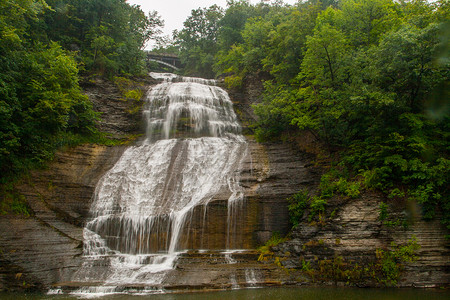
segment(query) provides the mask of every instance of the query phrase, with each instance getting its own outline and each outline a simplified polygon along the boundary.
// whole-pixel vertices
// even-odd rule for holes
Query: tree
[[[55,8],[44,15],[44,34],[48,36],[48,40],[59,41],[65,49],[78,52],[87,72],[105,74],[109,76],[120,73],[136,74],[143,73],[145,67],[143,50],[148,40],[156,38],[161,33],[160,28],[164,25],[161,17],[155,12],[150,12],[147,16],[139,6],[127,4],[125,0],[80,0],[76,1],[60,0],[49,0],[48,3]]]
[[[439,37],[440,28],[437,24],[433,23],[422,29],[407,24],[403,26],[398,30],[390,33],[383,38],[379,47],[373,52],[373,62],[377,71],[376,76],[377,84],[389,92],[393,92],[397,95],[397,99],[405,109],[414,113],[424,112],[424,104],[426,97],[437,84],[449,76],[449,70],[444,66],[440,68],[434,63],[434,59],[437,55],[437,50],[440,42]]]
[[[257,16],[257,11],[255,7],[251,5],[248,0],[240,0],[238,1],[232,0],[227,2],[228,7],[225,12],[224,16],[219,20],[218,45],[219,49],[224,52],[228,51],[232,46],[240,44],[244,42],[242,35],[242,30],[243,30],[248,19]]]
[[[191,11],[191,15],[184,23],[184,28],[179,32],[175,32],[175,38],[180,48],[180,58],[186,66],[185,69],[192,75],[203,76],[211,78],[214,74],[212,67],[214,63],[214,57],[217,51],[218,23],[223,15],[223,10],[216,5],[214,5],[208,8],[199,8]]]
[[[330,1],[326,4],[313,0],[297,4],[293,9],[281,5],[259,4],[258,8],[265,10],[264,14],[248,19],[238,35],[234,32],[237,42],[232,45],[231,33],[224,44],[230,48],[219,51],[217,70],[227,74],[225,82],[238,87],[249,73],[264,81],[264,99],[253,108],[258,118],[254,131],[258,140],[284,138],[302,134],[307,129],[331,153],[338,152],[338,162],[349,174],[360,175],[368,188],[377,188],[393,199],[414,199],[423,207],[425,218],[431,218],[437,206],[443,210],[446,224],[450,225],[450,205],[447,185],[449,176],[448,145],[449,120],[447,99],[450,74],[448,51],[450,5],[448,1],[429,2],[421,0],[402,1],[382,0],[358,0]]]
[[[312,35],[315,25],[315,21],[320,10],[320,4],[303,3],[286,11],[286,16],[269,35],[268,48],[267,56],[263,60],[264,68],[268,71],[275,77],[276,81],[282,84],[287,83],[298,74],[305,49],[307,36]]]
[[[356,47],[363,46],[365,47],[369,45],[376,44],[382,34],[393,29],[400,24],[398,16],[398,6],[391,0],[344,0],[340,2],[340,6],[342,13],[339,22],[342,30],[348,37],[351,44]]]
[[[92,111],[92,105],[81,92],[78,83],[78,64],[71,53],[64,50],[55,42],[45,44],[45,39],[41,41],[31,38],[42,37],[40,24],[43,15],[50,10],[45,1],[33,1],[2,1],[0,13],[0,128],[0,170],[2,174],[2,182],[16,173],[20,173],[31,164],[42,163],[52,156],[53,152],[58,146],[57,138],[66,133],[76,134],[80,133],[91,134],[95,129],[96,114]]]
[[[348,52],[348,43],[343,33],[337,29],[326,24],[315,30],[314,35],[308,37],[306,42],[307,48],[305,56],[302,65],[302,73],[306,79],[310,80],[311,84],[315,86],[328,87],[336,87],[345,79],[346,73],[345,69]]]

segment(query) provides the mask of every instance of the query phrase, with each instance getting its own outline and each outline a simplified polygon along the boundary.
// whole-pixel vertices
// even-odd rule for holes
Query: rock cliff
[[[0,216],[0,243],[1,247],[0,280],[0,290],[33,289],[43,289],[58,281],[68,280],[71,272],[77,268],[81,262],[79,258],[82,252],[82,226],[89,209],[89,205],[97,182],[104,172],[110,168],[120,156],[125,147],[110,147],[95,145],[83,145],[67,151],[58,153],[53,161],[46,170],[39,170],[31,172],[16,188],[19,193],[25,196],[28,204],[33,213],[32,217],[27,217],[15,215]]]
[[[1,247],[0,290],[46,289],[55,283],[69,281],[74,271],[78,269],[81,263],[82,245],[82,228],[87,216],[96,184],[101,177],[120,157],[126,146],[109,147],[100,145],[82,145],[66,151],[60,151],[46,169],[33,171],[16,185],[17,192],[24,196],[33,216],[6,215],[0,217],[0,241]],[[262,146],[249,137],[249,155],[244,163],[242,173],[242,184],[245,190],[246,200],[240,207],[234,232],[242,248],[254,249],[269,238],[274,231],[286,234],[289,230],[286,198],[300,187],[309,185],[317,174],[307,168],[308,160],[305,155],[295,152],[290,146],[273,144]],[[102,112],[101,130],[110,133],[113,137],[120,138],[128,134],[137,134],[141,128],[135,114],[130,114],[130,110],[137,103],[122,100],[118,89],[110,83],[101,81],[84,83],[84,88],[98,112]],[[219,195],[208,207],[206,225],[196,220],[201,220],[204,213],[201,206],[194,211],[193,222],[187,230],[191,232],[187,246],[193,248],[224,249],[227,232],[227,195]],[[187,255],[180,263],[176,272],[191,274],[185,284],[193,287],[205,284],[205,278],[192,281],[192,275],[208,264],[182,263],[199,261]],[[245,272],[241,264],[241,272],[236,281],[244,282]],[[258,265],[254,253],[242,257],[252,257],[252,265]],[[219,281],[211,280],[210,285],[222,284],[223,275]],[[183,284],[175,282],[169,285]]]
[[[399,265],[401,272],[397,283],[398,287],[450,287],[450,243],[445,237],[448,231],[440,221],[442,217],[438,215],[432,222],[423,220],[421,210],[417,203],[391,203],[388,213],[392,218],[406,218],[407,222],[404,227],[399,225],[389,226],[379,219],[381,202],[388,203],[392,202],[385,195],[372,191],[363,191],[358,199],[349,199],[336,196],[329,201],[326,211],[327,219],[320,223],[308,221],[306,216],[298,227],[290,231],[289,240],[273,248],[274,253],[270,257],[269,261],[278,263],[290,276],[278,279],[286,284],[349,284],[359,286],[382,286],[381,279],[367,273],[374,272],[380,262],[377,251],[392,251],[396,245],[406,245],[415,237],[420,248],[416,253],[417,260]],[[313,167],[312,162],[318,160],[300,150],[294,154],[292,149],[305,149],[310,153],[316,153],[317,145],[311,142],[311,137],[306,135],[295,142],[290,142],[293,148],[289,148],[288,144],[256,144],[269,155],[261,157],[256,152],[253,159],[260,163],[266,160],[267,164],[264,169],[258,197],[274,202],[278,210],[285,210],[282,217],[276,213],[265,220],[278,224],[264,232],[258,232],[262,235],[258,242],[267,240],[274,231],[285,233],[290,229],[286,215],[286,198],[298,191],[305,189],[314,194],[317,189],[322,171],[319,167]],[[255,122],[255,117],[251,105],[259,102],[261,97],[257,92],[262,90],[261,82],[251,77],[246,83],[244,91],[231,93],[237,110],[245,127]],[[339,275],[335,272],[329,267],[342,271]],[[260,212],[259,217],[264,219],[264,213]]]
[[[403,245],[414,234],[421,246],[417,261],[407,264],[399,282],[401,286],[446,286],[449,282],[449,245],[444,238],[445,230],[438,222],[423,222],[419,214],[414,216],[408,229],[390,228],[382,225],[378,218],[378,207],[384,196],[369,191],[356,200],[335,199],[327,209],[335,212],[334,216],[322,225],[305,223],[292,232],[289,240],[275,247],[272,262],[258,262],[258,253],[251,251],[226,255],[211,251],[189,251],[180,258],[177,267],[165,285],[165,289],[228,288],[261,285],[300,284],[311,283],[312,279],[306,276],[302,270],[305,262],[310,262],[311,268],[317,267],[319,262],[341,256],[345,264],[361,264],[373,262],[376,258],[376,249],[386,249],[392,241]],[[12,215],[0,216],[0,290],[47,289],[56,283],[69,281],[73,273],[81,265],[82,243],[82,228],[87,216],[96,184],[103,174],[117,162],[126,146],[109,147],[98,145],[83,145],[58,153],[47,169],[34,171],[16,186],[17,191],[24,196],[33,213],[31,217]],[[299,151],[295,145],[278,143],[258,144],[250,134],[248,140],[250,154],[244,162],[241,177],[241,183],[245,191],[245,201],[241,205],[235,234],[243,241],[242,248],[254,249],[268,240],[275,231],[285,236],[291,229],[287,207],[287,198],[301,189],[316,191],[322,170],[312,164],[313,155]],[[97,110],[103,112],[101,129],[119,138],[131,133],[136,135],[141,128],[136,118],[130,111],[137,103],[122,101],[117,89],[108,83],[86,84],[85,89]],[[206,226],[201,222],[204,208],[200,207],[193,214],[188,244],[190,248],[221,249],[226,238],[226,223],[227,215],[226,198],[223,194],[208,205]],[[233,93],[232,98],[245,127],[255,119],[250,105],[259,99],[257,91],[259,82],[255,81],[250,92]],[[361,281],[360,285],[376,285],[376,282]],[[322,283],[335,283],[334,279],[324,278]],[[206,244],[201,244],[200,236],[206,234]],[[68,289],[77,287],[68,283],[63,285]],[[392,213],[400,213],[404,209],[400,208]]]
[[[291,234],[290,240],[275,247],[274,251],[284,267],[291,270],[304,270],[303,275],[310,273],[315,275],[316,280],[310,277],[300,277],[299,283],[312,282],[334,284],[350,284],[362,287],[373,286],[382,286],[383,274],[379,269],[381,261],[377,251],[392,251],[397,248],[392,243],[399,245],[407,245],[412,238],[416,238],[417,243],[420,247],[416,252],[417,260],[404,263],[400,268],[402,272],[396,282],[398,287],[448,287],[450,280],[449,271],[449,244],[445,237],[446,230],[439,220],[427,221],[422,220],[420,214],[410,216],[409,223],[406,228],[399,226],[386,226],[379,218],[379,206],[382,201],[386,201],[385,197],[373,192],[366,192],[360,198],[349,201],[338,201],[327,208],[331,211],[335,209],[335,214],[322,224],[303,222]],[[339,270],[340,274],[330,274],[326,267],[332,267]],[[389,213],[402,213],[405,211],[397,209]],[[310,270],[305,270],[306,264]],[[394,282],[387,282],[389,286]]]
[[[28,205],[32,212],[32,216],[10,215],[0,216],[0,290],[23,290],[46,289],[53,283],[69,279],[72,272],[78,268],[81,262],[79,258],[82,252],[82,229],[89,210],[91,200],[96,184],[103,174],[120,158],[125,146],[108,147],[100,145],[88,144],[57,153],[53,161],[43,170],[34,170],[15,185],[16,192],[24,196]],[[124,99],[117,87],[113,83],[100,80],[83,83],[84,91],[93,103],[95,110],[101,113],[100,130],[107,133],[112,137],[122,139],[131,134],[136,134],[140,132],[139,113],[132,113],[139,101]],[[136,87],[143,89],[151,82],[146,81]]]

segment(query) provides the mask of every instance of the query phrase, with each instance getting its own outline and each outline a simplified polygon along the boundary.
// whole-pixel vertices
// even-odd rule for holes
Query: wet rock
[[[74,272],[79,269],[81,263],[83,226],[86,220],[96,185],[103,174],[112,167],[124,151],[125,147],[109,147],[94,145],[84,145],[57,154],[53,162],[44,170],[33,171],[30,176],[17,185],[17,190],[24,196],[33,213],[33,217],[25,218],[16,216],[0,217],[0,243],[8,265],[18,270],[38,288],[46,288],[57,282],[65,282],[70,281]],[[291,146],[274,144],[262,145],[257,143],[249,136],[249,155],[244,161],[241,172],[241,181],[245,194],[245,200],[234,215],[235,222],[230,235],[227,221],[229,217],[227,202],[229,193],[219,193],[207,207],[200,206],[193,211],[190,225],[185,228],[185,234],[189,238],[183,242],[186,248],[197,249],[222,249],[227,247],[252,249],[265,242],[275,231],[285,234],[290,228],[285,200],[300,187],[310,185],[311,175],[305,165],[309,163],[306,157],[299,156]],[[127,112],[130,104],[121,99],[116,87],[108,82],[97,82],[86,86],[85,89],[97,110],[103,112],[100,128],[118,138],[125,134],[139,132],[136,122]],[[177,275],[180,280],[167,285],[214,286],[230,286],[230,275],[235,274],[238,286],[245,286],[245,268],[241,265],[238,272],[232,270],[224,278],[222,264],[210,260],[197,266],[191,262],[178,265],[177,270],[184,270],[185,279]],[[247,256],[246,264],[251,264],[256,271],[258,264],[257,255]],[[281,277],[277,275],[264,277],[268,283],[277,281]],[[281,271],[268,263],[263,269],[269,266],[276,274]],[[5,289],[10,285],[3,280],[0,289]],[[0,279],[8,275],[1,268]],[[202,270],[207,266],[209,271],[203,275]],[[213,280],[207,278],[218,278]]]
[[[120,156],[124,148],[93,145],[84,145],[56,155],[55,159],[47,169],[33,172],[16,187],[19,193],[25,196],[27,202],[33,213],[32,217],[25,217],[12,215],[0,217],[0,251],[2,259],[9,262],[7,268],[0,262],[0,278],[6,276],[11,268],[21,270],[23,278],[29,278],[24,286],[26,287],[28,282],[37,288],[42,288],[55,282],[68,280],[81,263],[80,256],[82,252],[82,232],[85,219],[89,210],[91,199],[96,183],[107,169],[111,167]],[[0,290],[12,288],[9,283],[0,282]]]
[[[124,146],[110,147],[91,144],[79,146],[56,154],[54,159],[44,170],[35,170],[16,184],[16,191],[25,197],[26,201],[32,212],[32,217],[27,217],[12,215],[0,216],[0,290],[17,290],[44,289],[53,283],[70,279],[72,273],[79,268],[81,262],[80,258],[82,251],[82,231],[90,206],[91,200],[96,184],[101,177],[120,157],[125,148]],[[127,108],[131,102],[124,106],[115,106],[108,99],[113,98],[112,102],[124,103],[111,83],[105,82],[95,82],[85,89],[93,102],[96,109],[103,112],[100,128],[113,128],[116,121],[117,130],[108,131],[119,138],[124,134],[132,132],[127,121],[121,126],[122,118],[129,118]],[[103,110],[100,102],[109,102],[109,108]],[[20,275],[14,280],[10,280],[12,272]]]
[[[120,139],[129,134],[138,134],[142,132],[143,126],[142,122],[141,109],[143,102],[142,100],[128,98],[124,97],[123,92],[119,90],[118,86],[112,82],[99,78],[95,78],[91,80],[86,80],[81,83],[84,92],[89,98],[93,105],[94,110],[100,113],[101,120],[98,126],[99,130],[103,132],[109,133],[111,137]],[[139,90],[146,95],[149,86],[157,82],[149,77],[147,78],[135,78],[134,84],[127,88]]]
[[[414,235],[421,246],[416,263],[408,263],[399,282],[400,286],[428,287],[433,286],[449,286],[449,244],[444,238],[445,230],[438,220],[425,222],[416,214],[408,229],[388,228],[378,220],[378,209],[380,201],[386,201],[383,196],[369,192],[354,200],[337,199],[330,201],[329,211],[336,209],[335,215],[325,224],[303,224],[292,231],[290,240],[277,246],[273,250],[280,263],[281,267],[269,262],[259,262],[257,252],[234,253],[228,261],[224,254],[191,252],[180,257],[176,267],[163,286],[154,287],[174,290],[199,289],[207,288],[214,289],[308,283],[311,279],[300,271],[303,267],[302,262],[309,262],[313,265],[321,260],[329,260],[341,255],[345,261],[361,264],[374,262],[376,249],[387,249],[392,242],[403,244]],[[66,290],[80,288],[79,284],[70,282],[72,275],[81,266],[82,242],[82,229],[86,219],[96,184],[103,174],[114,165],[124,151],[124,147],[109,147],[94,145],[84,145],[58,154],[46,170],[35,171],[17,186],[17,190],[24,195],[34,215],[28,218],[17,216],[0,216],[0,290],[18,290],[25,280],[27,289],[45,289],[60,281]],[[321,170],[313,165],[311,156],[298,151],[294,145],[278,143],[259,144],[251,136],[247,136],[250,155],[243,162],[241,173],[241,183],[245,193],[245,200],[239,208],[236,225],[232,232],[235,239],[233,246],[254,249],[268,240],[275,231],[285,236],[291,230],[286,199],[301,189],[315,192],[320,179]],[[228,193],[219,194],[207,207],[198,207],[194,209],[189,227],[185,229],[189,236],[185,243],[188,249],[223,249],[227,243]],[[142,128],[139,124],[140,114],[130,116],[129,109],[135,104],[123,100],[114,86],[108,83],[98,83],[94,86],[86,86],[85,89],[97,110],[103,112],[100,128],[119,138],[130,133],[139,133]],[[250,105],[258,100],[258,91],[236,93],[233,98],[244,125],[253,122],[255,117]],[[357,286],[374,286],[373,282],[362,279]],[[121,287],[125,289],[144,289],[147,287]]]
[[[306,223],[299,225],[292,233],[293,239],[281,244],[274,248],[276,256],[283,257],[284,253],[289,252],[290,256],[286,267],[296,270],[301,270],[304,263],[309,263],[312,268],[318,269],[317,265],[318,261],[332,260],[338,257],[342,262],[341,267],[357,265],[370,268],[377,262],[376,249],[392,249],[391,243],[393,242],[398,245],[406,245],[414,235],[420,248],[417,252],[418,261],[406,263],[397,285],[403,287],[447,287],[450,281],[448,262],[449,252],[449,243],[445,238],[445,229],[438,218],[432,221],[424,221],[419,214],[414,217],[407,228],[385,226],[378,218],[378,208],[381,201],[388,201],[382,195],[370,192],[365,192],[360,199],[346,201],[338,209],[334,218],[328,220],[328,224],[321,226],[311,226]],[[355,284],[362,287],[381,285],[376,279],[363,278]],[[334,282],[330,279],[330,283]]]

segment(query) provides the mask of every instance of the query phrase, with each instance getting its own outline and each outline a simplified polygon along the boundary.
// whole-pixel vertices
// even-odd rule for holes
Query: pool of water
[[[215,292],[192,293],[178,294],[142,295],[108,295],[95,299],[116,300],[126,300],[130,299],[137,300],[149,299],[154,300],[221,300],[227,299],[240,300],[267,300],[271,299],[294,300],[302,299],[303,300],[362,300],[445,300],[450,299],[450,290],[396,289],[369,289],[347,288],[333,288],[329,287],[325,288],[319,288],[306,287],[302,288],[265,288],[249,289]],[[81,299],[78,297],[63,295],[22,294],[10,293],[0,293],[0,300],[64,300]]]

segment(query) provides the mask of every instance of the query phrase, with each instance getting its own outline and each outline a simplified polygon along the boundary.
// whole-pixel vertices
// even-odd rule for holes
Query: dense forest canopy
[[[137,6],[131,6],[124,0],[0,0],[0,171],[4,181],[33,165],[39,165],[52,157],[54,150],[61,146],[78,140],[79,135],[88,136],[97,133],[95,125],[98,117],[92,108],[92,104],[82,92],[79,85],[80,77],[99,76],[111,77],[117,75],[137,75],[146,73],[143,50],[146,42],[157,34],[163,23],[155,11],[147,15]]]
[[[332,158],[330,171],[323,177],[322,194],[315,199],[322,204],[334,193],[356,196],[361,188],[375,188],[387,194],[392,201],[415,200],[422,205],[426,217],[431,219],[437,210],[443,212],[448,224],[450,219],[449,184],[449,58],[450,16],[449,1],[399,0],[318,0],[300,1],[291,6],[279,1],[262,1],[254,5],[245,0],[229,0],[226,9],[215,6],[195,9],[184,23],[184,28],[174,33],[173,42],[162,46],[162,39],[156,51],[178,53],[185,65],[185,74],[208,77],[222,76],[228,88],[240,90],[251,80],[264,81],[263,101],[253,107],[258,119],[253,129],[258,140],[299,139],[308,134],[322,145],[323,154]],[[3,177],[20,173],[29,166],[47,161],[58,147],[72,142],[75,136],[95,136],[97,115],[79,86],[80,78],[94,76],[138,75],[146,72],[143,49],[148,40],[157,37],[163,22],[155,11],[147,15],[137,6],[130,5],[124,0],[0,0],[0,169]]]
[[[450,164],[448,159],[449,149],[449,44],[450,30],[449,1],[399,0],[372,0],[300,1],[294,6],[284,5],[281,1],[263,2],[253,5],[248,1],[230,0],[225,11],[215,6],[195,10],[184,24],[184,28],[175,37],[182,58],[188,67],[185,72],[201,76],[222,76],[229,88],[239,89],[250,79],[264,80],[264,100],[253,107],[259,119],[254,131],[259,140],[300,138],[306,134],[314,136],[333,159],[334,168],[322,179],[338,193],[357,196],[359,188],[375,188],[385,192],[392,201],[414,199],[422,205],[426,218],[432,218],[438,206],[449,223],[450,215],[448,183]],[[320,203],[333,193],[323,185]]]

